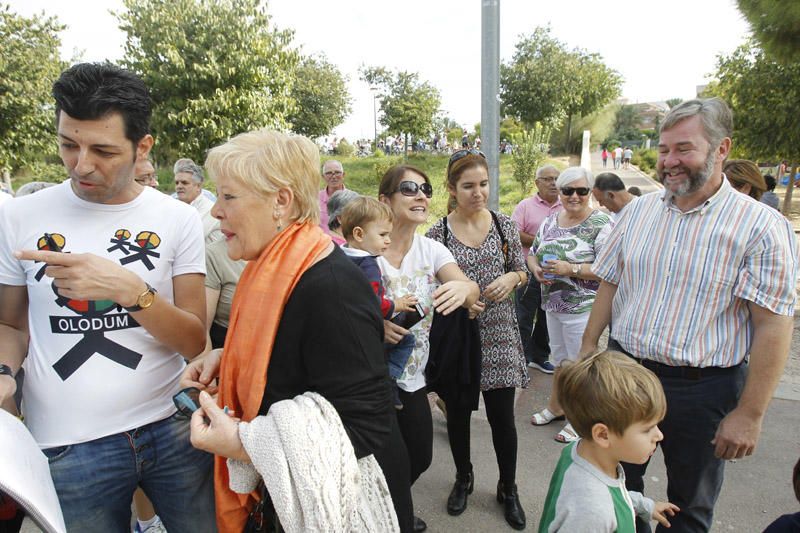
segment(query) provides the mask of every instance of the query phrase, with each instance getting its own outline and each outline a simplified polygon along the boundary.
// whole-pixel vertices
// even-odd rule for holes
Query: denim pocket
[[[61,446],[41,450],[42,452],[48,459],[48,463],[52,464],[66,456],[68,452],[73,448],[71,445]]]

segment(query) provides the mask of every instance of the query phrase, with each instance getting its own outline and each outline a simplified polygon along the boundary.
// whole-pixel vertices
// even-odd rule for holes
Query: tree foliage
[[[683,98],[671,98],[667,100],[666,101],[667,106],[668,105],[670,109],[676,106],[682,102],[683,102]]]
[[[800,61],[800,9],[800,4],[795,0],[737,0],[738,7],[748,21],[755,36],[765,51],[774,56],[777,60],[787,64]]]
[[[779,63],[751,41],[736,49],[731,55],[718,57],[716,76],[717,81],[710,89],[712,93],[725,99],[731,106],[734,112],[734,145],[742,156],[755,160],[778,160],[787,159],[796,164],[800,159],[800,130],[797,126],[796,112],[800,107],[800,63]],[[786,191],[790,201],[792,186]]]
[[[383,67],[363,67],[361,71],[361,78],[372,86],[379,88],[381,101],[380,106],[382,114],[379,122],[385,126],[390,134],[404,134],[407,150],[409,135],[416,137],[426,136],[433,131],[441,100],[439,91],[429,82],[420,80],[419,74],[402,71],[394,73]]]
[[[548,126],[557,126],[564,118],[568,120],[574,116],[586,116],[598,110],[619,96],[622,80],[619,74],[606,66],[601,56],[578,49],[569,50],[566,45],[552,36],[550,27],[537,27],[534,32],[517,43],[515,53],[511,62],[501,66],[501,98],[505,114],[516,118],[529,126],[539,122]]]
[[[159,160],[170,160],[180,156],[201,160],[206,150],[241,132],[264,127],[285,128],[294,103],[290,93],[299,54],[289,47],[293,33],[287,30],[280,31],[273,28],[266,10],[258,0],[123,0],[126,11],[117,14],[121,29],[127,33],[124,65],[142,76],[150,89],[154,104],[152,123]]]
[[[26,165],[46,154],[54,154],[56,150],[55,136],[53,132],[54,116],[51,93],[52,85],[66,65],[59,57],[60,38],[57,34],[65,28],[54,18],[42,14],[27,18],[13,13],[7,5],[0,4],[0,170],[13,170]]]
[[[551,128],[540,123],[536,123],[533,127],[515,136],[514,141],[517,145],[512,155],[513,178],[519,184],[524,195],[526,195],[535,177],[536,169],[547,159],[550,138],[552,133]]]
[[[287,116],[295,132],[314,138],[329,134],[336,127],[342,123],[351,111],[351,101],[347,87],[347,78],[323,56],[317,57],[308,56],[302,59],[296,70],[296,76],[291,94],[296,103],[295,110]]]

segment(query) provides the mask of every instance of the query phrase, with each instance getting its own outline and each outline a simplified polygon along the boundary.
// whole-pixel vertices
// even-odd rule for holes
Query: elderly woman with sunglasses
[[[403,408],[396,413],[410,461],[410,478],[412,484],[431,464],[433,439],[431,413],[426,390],[425,371],[430,349],[429,335],[434,311],[447,315],[460,307],[470,308],[479,298],[479,287],[464,275],[450,252],[440,243],[416,233],[416,229],[428,219],[428,210],[433,191],[430,181],[423,171],[409,165],[398,165],[389,169],[383,177],[379,187],[379,199],[390,207],[393,213],[393,226],[389,248],[378,260],[381,270],[387,298],[393,300],[408,294],[414,294],[425,313],[425,318],[410,329],[416,338],[416,345],[402,374],[397,382]],[[388,321],[384,321],[386,342],[396,344],[410,331]],[[423,520],[414,517],[414,531],[424,531],[426,526]]]
[[[590,268],[612,228],[609,216],[590,206],[590,194],[595,180],[591,172],[580,167],[570,167],[561,173],[556,182],[563,207],[562,211],[549,216],[541,225],[531,247],[531,253],[527,260],[529,269],[541,284],[542,296],[542,307],[546,313],[552,360],[558,367],[563,361],[577,359],[583,334],[599,284],[598,277],[593,274]],[[554,377],[553,388],[548,406],[532,416],[532,425],[545,425],[564,418],[556,391],[556,385],[560,372],[557,367]],[[555,438],[559,442],[565,443],[577,440],[577,435],[568,422]]]
[[[504,504],[505,519],[513,529],[525,529],[526,515],[520,504],[515,479],[517,452],[517,434],[514,419],[515,388],[526,388],[529,379],[513,301],[510,297],[515,289],[527,283],[527,275],[519,233],[514,222],[508,216],[488,210],[489,184],[488,166],[484,155],[479,150],[463,150],[452,154],[447,169],[447,185],[450,196],[448,216],[437,222],[428,232],[426,236],[446,244],[467,276],[477,282],[482,292],[480,301],[473,306],[471,314],[477,318],[480,337],[480,384],[499,469],[497,501]],[[456,480],[447,502],[447,512],[452,515],[459,515],[467,508],[467,496],[473,491],[474,478],[470,455],[470,429],[471,407],[445,395],[449,441],[456,468]]]
[[[216,454],[215,483],[217,520],[220,531],[241,531],[260,496],[252,491],[262,477],[284,529],[350,530],[350,520],[366,490],[384,490],[379,497],[366,499],[379,505],[377,530],[394,530],[398,519],[402,531],[412,531],[412,511],[407,459],[391,403],[391,390],[383,349],[384,328],[374,293],[360,271],[318,226],[319,212],[316,188],[320,153],[314,144],[304,137],[263,130],[239,135],[209,152],[206,165],[217,186],[218,198],[211,212],[220,222],[230,259],[248,261],[234,297],[223,354],[218,349],[189,364],[180,382],[204,391],[198,395],[200,406],[191,419],[191,439],[194,446]],[[374,463],[373,453],[382,467],[396,511],[395,520],[381,479],[367,482],[361,465]],[[208,396],[219,390],[217,403]]]

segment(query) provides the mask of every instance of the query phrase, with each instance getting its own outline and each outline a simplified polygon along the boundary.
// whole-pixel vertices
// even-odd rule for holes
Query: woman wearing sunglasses
[[[542,307],[546,312],[552,360],[556,366],[552,391],[548,406],[532,416],[531,423],[538,426],[548,424],[554,420],[563,420],[564,416],[556,392],[556,384],[560,373],[559,364],[566,360],[577,360],[582,337],[599,284],[599,278],[592,273],[591,266],[612,229],[610,218],[605,214],[590,207],[590,195],[594,182],[592,173],[580,167],[570,167],[561,173],[556,182],[564,210],[549,216],[543,221],[531,247],[531,253],[527,260],[529,269],[541,284],[542,296]],[[559,442],[566,443],[576,441],[577,435],[568,422],[554,439]]]
[[[402,374],[397,381],[403,409],[396,412],[400,428],[408,451],[411,484],[431,465],[433,436],[431,413],[426,390],[425,371],[430,349],[429,335],[434,311],[447,315],[460,307],[469,308],[477,301],[479,294],[478,286],[464,275],[450,252],[440,243],[416,233],[416,229],[427,220],[430,200],[433,190],[429,179],[421,170],[409,165],[398,165],[389,169],[383,177],[379,187],[379,199],[390,207],[393,213],[393,226],[389,248],[379,260],[387,299],[394,300],[408,294],[414,294],[425,313],[425,318],[410,329],[416,338],[416,345]],[[386,342],[396,344],[410,331],[388,321],[384,321]],[[425,531],[425,522],[415,516],[414,531]]]
[[[262,477],[281,522],[290,530],[297,527],[297,502],[312,503],[306,523],[322,531],[345,530],[340,520],[349,518],[364,489],[376,488],[382,483],[356,483],[351,468],[359,457],[359,467],[377,457],[389,488],[401,531],[413,530],[407,459],[391,403],[391,392],[383,349],[383,323],[371,288],[360,271],[318,226],[319,208],[317,193],[319,150],[308,138],[262,130],[241,134],[210,151],[205,165],[217,185],[218,197],[211,214],[220,221],[230,259],[247,261],[234,297],[223,355],[216,349],[187,367],[180,383],[185,387],[197,387],[200,406],[190,421],[193,446],[216,454],[215,483],[218,530],[241,532],[261,497],[255,490],[257,481]],[[383,496],[370,501],[384,504],[375,516],[384,519],[391,506]],[[376,530],[394,530],[382,520]],[[287,483],[283,473],[293,471],[292,483]],[[217,403],[208,395],[219,391]],[[295,419],[286,416],[287,411],[299,414]],[[335,478],[334,486],[320,482]]]
[[[483,154],[476,150],[463,150],[453,154],[449,161],[446,178],[449,195],[449,215],[435,224],[426,235],[443,243],[448,234],[446,244],[467,276],[476,282],[481,290],[481,299],[472,306],[470,315],[476,317],[480,338],[480,384],[500,472],[496,497],[504,506],[505,519],[513,529],[524,529],[526,524],[525,514],[520,504],[515,479],[517,452],[517,437],[514,415],[515,388],[525,388],[529,381],[513,300],[509,297],[515,289],[527,283],[527,274],[518,231],[515,224],[508,216],[490,211],[487,207],[489,192],[488,166]],[[473,491],[474,478],[470,455],[470,427],[471,407],[446,396],[448,439],[456,468],[456,480],[447,502],[447,512],[452,515],[459,515],[467,508],[467,495]]]

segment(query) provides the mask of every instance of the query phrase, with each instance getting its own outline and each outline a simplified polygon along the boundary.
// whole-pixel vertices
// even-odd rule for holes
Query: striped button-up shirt
[[[792,227],[780,213],[735,191],[724,178],[720,189],[702,205],[683,213],[668,200],[664,191],[648,194],[627,208],[591,269],[603,280],[618,286],[612,307],[613,337],[628,351],[638,357],[674,366],[727,367],[741,363],[749,353],[753,331],[748,302],[782,315],[793,316],[798,252]]]

